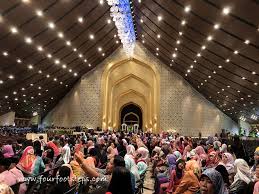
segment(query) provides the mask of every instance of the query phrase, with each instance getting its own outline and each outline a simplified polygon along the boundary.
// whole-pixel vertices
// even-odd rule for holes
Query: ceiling
[[[259,1],[255,0],[167,0],[132,0],[132,7],[137,39],[152,53],[163,62],[185,78],[189,83],[226,114],[236,121],[242,115],[249,123],[258,123],[258,120],[251,119],[259,115]],[[58,102],[73,86],[82,75],[92,69],[118,48],[121,44],[117,36],[117,30],[110,16],[109,7],[105,0],[1,0],[0,5],[0,115],[13,109],[18,117],[31,117],[33,112],[38,112],[43,116],[55,106]]]

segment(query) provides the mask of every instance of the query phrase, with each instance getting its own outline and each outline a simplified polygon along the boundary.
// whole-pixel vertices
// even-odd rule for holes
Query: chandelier
[[[136,38],[134,28],[130,5],[129,0],[107,0],[109,6],[111,6],[110,9],[110,14],[114,21],[118,31],[118,35],[123,45],[123,48],[127,54],[128,55],[132,55],[134,50]]]

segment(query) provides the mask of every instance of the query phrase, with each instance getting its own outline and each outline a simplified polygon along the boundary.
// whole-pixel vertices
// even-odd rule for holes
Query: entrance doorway
[[[142,129],[142,122],[143,124],[142,117],[142,112],[141,107],[138,106],[138,105],[131,103],[129,104],[127,104],[122,107],[120,113],[120,118],[121,124],[125,123],[126,124],[133,127],[134,124],[138,124],[139,125],[139,129]]]

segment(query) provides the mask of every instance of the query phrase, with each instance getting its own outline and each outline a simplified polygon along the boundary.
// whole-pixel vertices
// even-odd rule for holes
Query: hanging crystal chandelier
[[[123,45],[123,47],[125,51],[128,55],[132,55],[134,50],[135,44],[136,39],[135,34],[133,22],[129,0],[107,0],[109,6],[111,6],[110,10],[110,14],[114,21],[118,31],[118,35]]]

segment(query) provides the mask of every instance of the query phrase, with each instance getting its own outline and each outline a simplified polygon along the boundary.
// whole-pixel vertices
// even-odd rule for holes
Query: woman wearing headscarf
[[[14,194],[13,190],[10,188],[11,187],[3,183],[0,183],[0,194]]]
[[[234,172],[234,159],[232,155],[233,154],[227,153],[223,153],[222,158],[223,159],[219,162],[219,166],[220,165],[226,166],[225,167],[227,170],[229,174],[235,173]]]
[[[173,154],[175,155],[176,159],[177,160],[182,159],[182,154],[178,151],[174,151]]]
[[[208,168],[213,168],[217,166],[219,162],[219,160],[220,160],[216,151],[211,151],[209,154],[206,166]]]
[[[231,194],[244,194],[246,190],[247,186],[252,180],[252,179],[249,167],[247,163],[244,159],[236,159],[234,163],[234,165],[236,169],[236,174],[234,177],[234,182],[230,185],[229,192]]]
[[[31,174],[32,174],[34,168],[34,164],[36,159],[35,153],[34,155],[34,150],[32,146],[27,146],[23,152],[22,156],[18,164],[17,165],[18,168],[24,172],[30,175]]]
[[[200,180],[200,192],[197,193],[204,194],[228,194],[227,190],[224,184],[224,182],[221,175],[218,171],[213,168],[210,168],[206,170],[202,173]]]
[[[138,158],[136,162],[137,164],[139,175],[141,175],[145,173],[147,169],[148,166],[147,165],[149,152],[146,148],[142,147],[138,148],[137,152],[139,157]]]
[[[124,157],[125,163],[126,168],[133,174],[135,178],[135,182],[137,182],[140,178],[138,171],[138,168],[135,162],[135,149],[133,145],[128,145],[126,149],[127,149],[127,153]]]
[[[221,153],[226,153],[227,152],[227,148],[228,148],[226,144],[222,144],[220,150]]]
[[[187,161],[190,159],[191,153],[190,154],[191,150],[192,150],[190,145],[188,145],[184,148],[183,155],[183,159]]]
[[[197,161],[193,160],[191,160],[187,162],[186,163],[185,169],[186,171],[180,183],[176,189],[177,190],[173,193],[176,194],[192,194],[196,193],[199,189],[200,188],[199,179],[200,172],[201,170],[199,165]]]
[[[229,188],[230,184],[229,178],[229,174],[225,167],[226,166],[220,165],[219,165],[214,169],[216,170],[220,173],[222,177],[225,184],[226,188]]]
[[[14,152],[12,146],[13,145],[4,145],[2,151],[2,152],[4,156],[4,158],[12,158],[14,156]]]
[[[176,168],[171,172],[170,176],[169,181],[170,182],[161,184],[160,189],[160,194],[164,193],[164,189],[166,192],[167,193],[173,193],[176,189],[177,187],[180,183],[184,174],[185,162],[184,160],[180,159],[178,161],[177,159]]]

